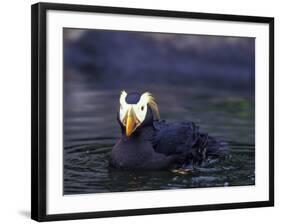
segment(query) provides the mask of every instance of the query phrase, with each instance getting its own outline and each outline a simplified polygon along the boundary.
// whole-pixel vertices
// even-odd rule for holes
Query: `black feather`
[[[153,136],[151,140],[152,145],[156,152],[161,153],[166,155],[179,154],[183,155],[185,157],[184,162],[187,163],[201,164],[205,159],[212,158],[223,157],[228,154],[227,145],[226,143],[218,139],[209,136],[208,134],[200,132],[199,127],[192,122],[170,123],[163,121],[154,121],[153,125],[155,130]]]

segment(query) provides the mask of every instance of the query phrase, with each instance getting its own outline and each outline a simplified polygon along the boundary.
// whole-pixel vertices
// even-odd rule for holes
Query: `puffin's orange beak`
[[[126,136],[128,136],[128,137],[134,132],[136,128],[138,123],[139,123],[135,113],[133,109],[134,108],[130,108],[127,115],[126,126]]]

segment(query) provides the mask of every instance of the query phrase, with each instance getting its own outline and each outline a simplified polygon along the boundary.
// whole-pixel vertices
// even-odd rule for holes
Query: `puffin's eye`
[[[142,112],[144,110],[144,106],[142,106],[141,108]]]

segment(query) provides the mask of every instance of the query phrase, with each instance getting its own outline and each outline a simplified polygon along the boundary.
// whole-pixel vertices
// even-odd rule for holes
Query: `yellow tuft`
[[[155,99],[151,93],[147,92],[146,92],[143,94],[144,96],[147,100],[147,102],[151,108],[155,116],[156,120],[160,120],[160,115],[159,111],[158,106]]]

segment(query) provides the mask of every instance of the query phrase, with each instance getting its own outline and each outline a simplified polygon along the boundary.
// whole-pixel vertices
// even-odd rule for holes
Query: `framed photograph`
[[[32,5],[32,213],[32,219],[43,221],[138,215],[242,208],[274,206],[274,19],[267,17],[216,14],[174,11],[44,3]]]

